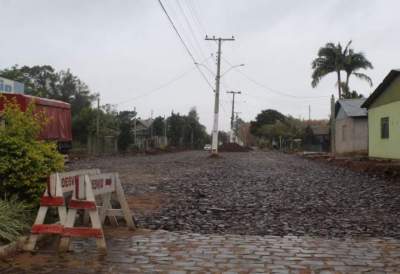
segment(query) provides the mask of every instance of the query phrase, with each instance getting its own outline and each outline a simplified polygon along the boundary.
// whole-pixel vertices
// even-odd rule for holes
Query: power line
[[[164,88],[181,79],[191,72],[195,69],[195,67],[191,67],[190,69],[185,71],[184,73],[180,74],[176,77],[157,87],[141,94],[137,96],[127,100],[125,100],[115,104],[116,105],[120,105],[124,104],[128,102],[134,101],[143,97],[149,96],[150,95]]]
[[[197,63],[196,60],[185,42],[179,32],[174,23],[172,19],[169,15],[167,11],[161,1],[162,0],[158,0],[158,2],[160,5],[163,11],[167,17],[172,26],[179,38],[179,39],[183,45],[193,62],[196,66],[197,70],[199,71],[203,78],[207,83],[212,90],[214,89],[212,85],[209,81],[205,75],[201,70],[196,64]]]
[[[199,14],[197,11],[196,2],[192,2],[189,0],[185,1],[184,2],[188,8],[189,12],[193,15],[191,16],[196,20],[194,20],[198,27],[198,30],[204,34],[202,35],[206,35],[207,34],[206,29],[204,26],[204,25],[200,19]],[[207,43],[208,48],[209,52],[213,53],[214,51],[211,47],[209,43]],[[210,61],[211,63],[211,60]]]
[[[327,98],[330,96],[298,96],[290,94],[280,91],[273,89],[266,85],[262,83],[261,83],[248,75],[240,70],[235,70],[235,71],[243,76],[251,82],[265,89],[270,92],[286,97],[292,98],[295,99],[314,99]],[[225,58],[221,58],[228,64],[231,65],[231,63],[227,60]]]
[[[121,105],[125,103],[133,101],[150,95],[164,88],[181,79],[187,75],[194,70],[197,66],[194,66],[180,74],[163,84],[155,88],[141,94],[137,96],[127,100],[125,100],[115,104],[116,105]],[[208,59],[203,60],[203,63],[209,59],[212,57],[206,58]],[[201,64],[198,65],[202,65],[202,62]]]
[[[186,22],[184,22],[184,19],[182,15],[182,11],[178,8],[177,3],[174,5],[171,3],[173,2],[165,1],[164,4],[165,7],[168,11],[171,18],[174,18],[174,22],[182,37],[193,54],[193,55],[196,59],[201,56],[201,54],[195,43],[189,33]]]
[[[201,58],[205,58],[205,56],[199,41],[196,36],[191,24],[181,4],[180,5],[180,0],[176,0],[176,1],[181,12],[183,16],[188,27],[190,33],[193,39],[194,43],[198,48],[201,56],[203,57]]]

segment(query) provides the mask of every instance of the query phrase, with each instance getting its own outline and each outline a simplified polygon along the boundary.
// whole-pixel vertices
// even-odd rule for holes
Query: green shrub
[[[23,112],[18,107],[15,102],[6,101],[6,105],[4,110],[1,114],[2,124],[0,127],[0,192],[4,197],[17,196],[21,199],[29,203],[36,203],[44,190],[46,179],[50,173],[62,170],[63,166],[63,156],[57,152],[56,144],[38,140],[38,136],[42,127],[46,122],[43,113],[35,113],[33,106],[30,106],[27,111]],[[2,96],[0,100],[5,100]]]
[[[22,233],[30,228],[31,216],[27,206],[22,202],[17,201],[15,198],[12,198],[8,201],[0,199],[0,242],[10,242],[16,239]]]

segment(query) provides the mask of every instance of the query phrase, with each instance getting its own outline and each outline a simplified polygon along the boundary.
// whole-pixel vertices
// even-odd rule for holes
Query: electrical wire
[[[181,35],[175,25],[172,19],[169,15],[167,11],[161,1],[162,0],[158,0],[158,2],[160,5],[163,11],[167,17],[177,35],[178,35],[179,39],[186,50],[186,51],[192,60],[194,64],[195,64],[197,69],[203,78],[207,83],[211,89],[212,90],[214,90],[214,88],[201,69],[198,67],[197,62],[194,56],[183,39]]]
[[[188,27],[190,33],[193,39],[194,43],[197,47],[199,51],[201,56],[205,59],[206,58],[199,41],[196,36],[193,27],[192,29],[192,24],[191,24],[185,11],[180,2],[180,0],[176,0],[176,1],[181,12]]]
[[[137,96],[120,102],[113,105],[120,105],[124,104],[128,102],[134,101],[136,100],[150,95],[170,85],[186,76],[194,70],[197,66],[194,66],[173,78],[163,84],[159,85],[159,86],[141,94]],[[205,62],[212,57],[206,58],[208,59],[203,60],[201,64]]]
[[[280,91],[273,89],[266,85],[262,83],[261,83],[245,73],[238,69],[234,68],[235,71],[243,76],[248,80],[254,84],[272,93],[286,97],[292,98],[295,99],[314,99],[329,98],[329,96],[298,96],[290,94]],[[222,57],[223,61],[232,66],[232,65],[229,61]]]

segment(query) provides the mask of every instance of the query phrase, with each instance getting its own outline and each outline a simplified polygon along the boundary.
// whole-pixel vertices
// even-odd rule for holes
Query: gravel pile
[[[250,149],[246,147],[244,147],[236,143],[225,143],[218,147],[219,152],[246,152],[250,151]]]

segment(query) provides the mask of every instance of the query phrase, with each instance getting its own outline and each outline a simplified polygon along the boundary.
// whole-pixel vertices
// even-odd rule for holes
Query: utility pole
[[[137,116],[136,107],[134,107],[135,116],[134,119],[134,144],[136,148],[137,142],[137,135],[136,130],[137,120]]]
[[[100,127],[100,94],[98,94],[97,99],[97,108],[96,125],[96,154],[99,153],[100,141],[99,143]]]
[[[308,109],[308,113],[309,115],[308,114],[309,118],[309,125],[311,122],[311,105],[309,105]]]
[[[336,126],[335,107],[335,98],[333,94],[331,97],[331,113],[330,117],[331,129],[331,154],[334,155],[336,154]]]
[[[165,114],[164,117],[164,144],[166,147],[168,142],[167,141],[167,119],[165,118]]]
[[[97,109],[96,126],[96,135],[97,139],[99,138],[100,124],[99,119],[100,121],[100,95],[98,95],[97,98]]]
[[[222,42],[227,41],[233,41],[236,39],[232,36],[231,38],[220,38],[222,37],[217,38],[214,36],[211,38],[206,35],[205,40],[210,41],[217,41],[218,43],[217,60],[217,72],[215,80],[216,86],[215,90],[214,117],[213,125],[212,138],[212,154],[217,156],[218,152],[218,130],[219,102],[219,98],[221,70],[220,71],[221,63],[221,46]]]
[[[151,110],[150,123],[151,123],[150,126],[151,140],[153,137],[153,110]]]
[[[236,128],[239,132],[238,124],[238,120],[239,116],[238,115],[242,112],[234,112],[235,114],[234,129]],[[236,140],[238,136],[237,137],[235,133],[234,138],[234,140],[232,141],[236,142]]]
[[[230,142],[234,142],[235,140],[234,127],[234,123],[235,115],[234,117],[235,111],[234,112],[235,102],[235,95],[237,94],[241,94],[241,91],[228,91],[225,93],[232,94],[232,105],[231,122],[231,129]]]

